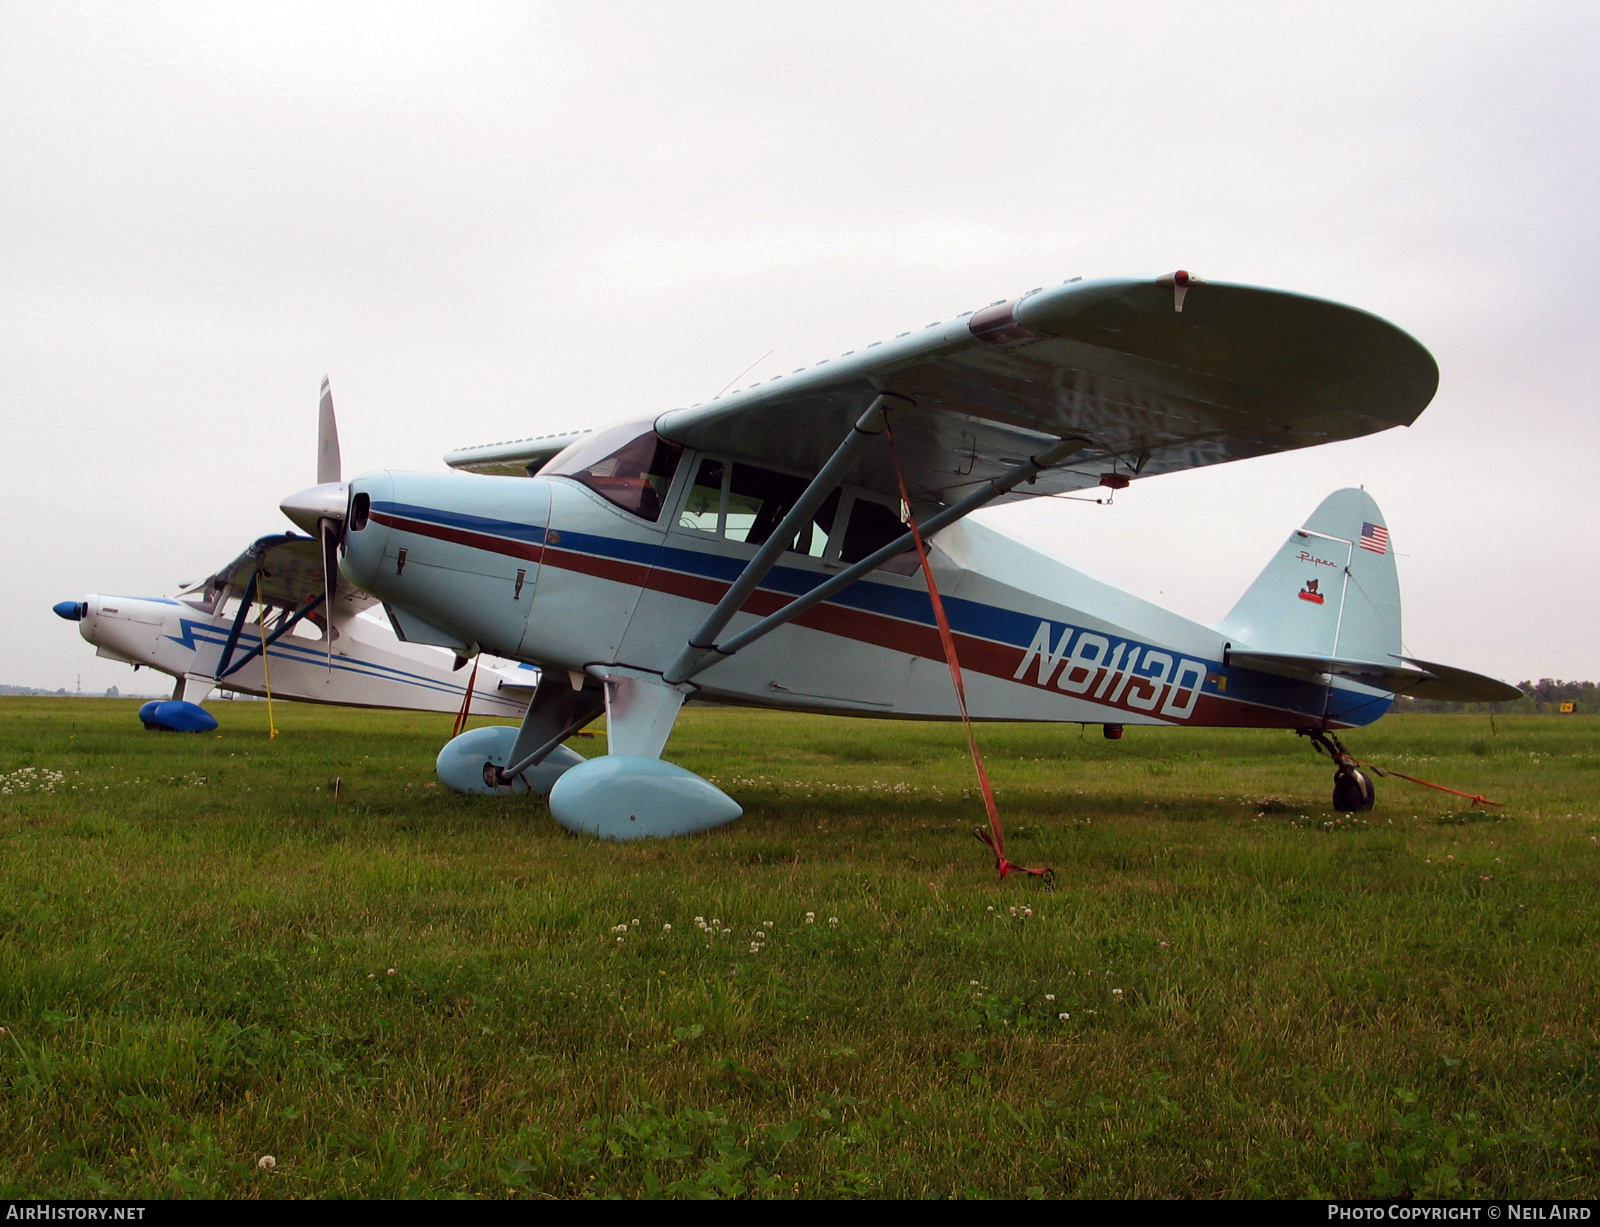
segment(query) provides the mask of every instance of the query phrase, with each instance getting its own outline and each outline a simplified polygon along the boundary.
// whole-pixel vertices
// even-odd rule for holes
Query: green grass
[[[1599,1194],[1596,896],[1600,862],[1600,720],[1403,716],[1348,738],[1358,756],[1508,802],[1492,812],[1391,779],[1370,816],[1333,818],[1328,765],[1289,733],[1137,730],[1116,744],[1070,727],[1001,725],[982,729],[1015,860],[1056,865],[1061,889],[995,877],[971,831],[981,815],[958,727],[687,709],[669,756],[718,781],[747,807],[744,820],[701,838],[617,846],[567,836],[538,802],[463,798],[433,786],[432,764],[447,718],[278,706],[282,737],[268,741],[265,704],[221,704],[221,736],[144,734],[126,701],[0,699],[0,928],[0,1196],[1252,1196],[1471,1195],[1590,1198]]]

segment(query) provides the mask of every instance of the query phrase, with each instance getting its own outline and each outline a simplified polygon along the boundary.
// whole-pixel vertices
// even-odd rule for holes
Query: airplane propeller
[[[329,380],[325,377],[322,383],[318,423],[317,484],[288,497],[280,503],[280,509],[294,523],[309,533],[314,533],[320,541],[325,584],[323,610],[326,633],[328,664],[331,670],[333,627],[333,607],[338,575],[338,551],[344,536],[348,490],[341,477],[341,458],[336,419]]]

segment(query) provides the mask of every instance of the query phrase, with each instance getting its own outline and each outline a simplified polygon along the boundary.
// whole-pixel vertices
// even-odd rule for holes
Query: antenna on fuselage
[[[774,351],[770,350],[753,362],[732,379],[729,383],[712,398],[715,399],[726,393],[747,374],[762,362],[771,356]]]

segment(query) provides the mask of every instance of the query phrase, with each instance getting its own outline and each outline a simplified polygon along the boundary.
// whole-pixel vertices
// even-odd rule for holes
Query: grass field
[[[128,701],[0,699],[0,1196],[804,1196],[1598,1196],[1600,719],[1399,716],[1349,738],[1359,756],[1508,802],[1489,812],[1405,783],[1381,780],[1373,814],[1334,820],[1328,766],[1289,733],[1133,730],[1118,744],[1071,727],[995,726],[982,729],[1014,859],[1056,865],[1061,888],[995,878],[970,829],[982,819],[958,728],[687,709],[668,753],[737,796],[747,817],[706,837],[617,847],[567,836],[538,802],[457,797],[433,786],[432,762],[448,718],[278,706],[279,740],[267,740],[265,704],[220,704],[221,736],[144,734]]]

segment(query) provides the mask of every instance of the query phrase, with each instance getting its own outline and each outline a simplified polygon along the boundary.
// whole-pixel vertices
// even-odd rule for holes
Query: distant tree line
[[[103,697],[123,697],[118,687],[114,685],[108,688],[103,692],[81,693],[74,691],[69,691],[64,687],[53,690],[5,684],[0,684],[0,696],[82,697],[98,698]],[[125,697],[160,697],[148,695],[131,695]]]
[[[1575,703],[1575,714],[1600,714],[1600,685],[1587,681],[1567,681],[1545,678],[1536,682],[1525,680],[1516,684],[1525,696],[1512,703],[1456,703],[1406,697],[1397,697],[1394,712],[1437,713],[1453,713],[1558,714],[1563,703]]]

